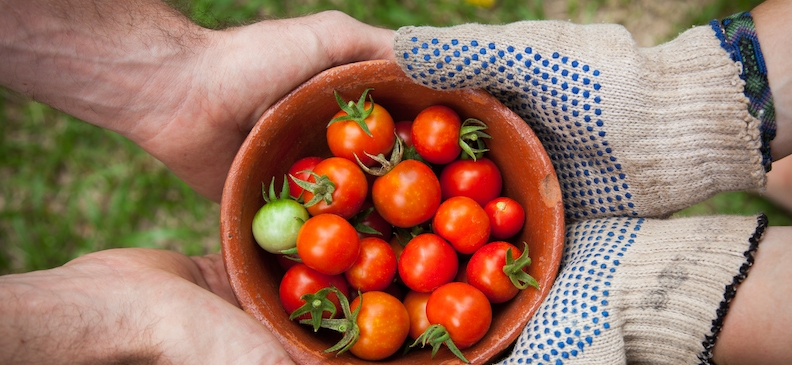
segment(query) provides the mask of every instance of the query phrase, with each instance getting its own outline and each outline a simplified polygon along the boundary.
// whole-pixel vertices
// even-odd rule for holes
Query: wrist
[[[136,312],[125,310],[134,304],[117,299],[125,296],[106,292],[99,295],[89,292],[94,286],[96,278],[68,268],[63,267],[55,269],[0,277],[0,303],[4,303],[0,312],[0,363],[54,364],[93,363],[148,363],[158,357],[150,342],[150,336],[145,329],[151,326],[128,314]],[[113,278],[112,270],[106,270],[104,278]]]

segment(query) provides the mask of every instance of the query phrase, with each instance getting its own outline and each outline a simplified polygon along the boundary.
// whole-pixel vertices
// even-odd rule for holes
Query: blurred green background
[[[51,268],[85,253],[115,247],[152,247],[172,249],[189,254],[203,254],[219,250],[219,206],[199,196],[171,174],[161,163],[121,136],[98,128],[0,88],[0,274]],[[328,9],[340,10],[364,22],[391,28],[407,25],[429,25],[442,26],[468,22],[503,23],[526,19],[563,19],[581,23],[612,22],[623,24],[631,31],[640,45],[649,46],[671,39],[684,28],[752,8],[760,1],[694,0],[677,1],[573,0],[520,1],[512,0],[287,0],[172,0],[168,2],[206,28],[220,28],[239,25],[259,20],[299,16]],[[721,213],[738,214],[766,212],[774,225],[790,225],[792,221],[787,213],[759,196],[746,193],[727,193],[685,210],[678,215]]]

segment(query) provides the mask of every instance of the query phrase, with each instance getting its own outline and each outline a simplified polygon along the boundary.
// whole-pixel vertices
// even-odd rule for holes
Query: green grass
[[[541,0],[520,1],[516,0],[501,0],[492,8],[484,8],[470,4],[462,0],[376,0],[362,1],[340,0],[301,0],[289,1],[255,0],[240,1],[230,0],[170,0],[171,4],[180,9],[187,15],[205,27],[214,28],[247,23],[253,19],[267,19],[293,17],[334,9],[342,11],[364,22],[374,25],[393,28],[405,25],[425,25],[444,26],[467,22],[502,23],[526,19],[538,19],[543,17]]]
[[[85,253],[115,247],[157,247],[177,250],[189,254],[213,252],[219,249],[218,206],[199,196],[133,143],[114,133],[89,125],[48,107],[0,89],[0,244],[0,273],[22,272],[53,267]],[[405,25],[449,25],[467,22],[504,23],[525,19],[543,19],[542,1],[501,0],[492,8],[475,7],[460,0],[384,0],[368,1],[318,0],[171,0],[172,4],[207,28],[218,28],[243,24],[259,19],[294,17],[329,9],[338,9],[370,24],[393,28]],[[685,211],[680,215],[723,213],[748,215],[758,211],[767,211],[773,224],[790,224],[790,216],[763,199],[746,193],[725,193]],[[690,21],[677,25],[681,29],[754,6],[757,1],[736,5],[732,1],[719,0],[704,9],[700,17],[691,15]],[[577,14],[596,11],[605,1],[569,0],[569,10]]]
[[[3,182],[0,191],[0,272],[15,272],[53,267],[87,252],[115,247],[166,247],[192,254],[218,249],[217,206],[197,195],[158,162],[124,137],[83,122],[38,103],[21,100],[6,92],[0,108],[0,176]]]

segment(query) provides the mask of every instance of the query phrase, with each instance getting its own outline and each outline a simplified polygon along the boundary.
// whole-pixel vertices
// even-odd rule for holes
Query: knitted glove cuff
[[[770,171],[772,160],[769,143],[775,137],[776,131],[775,113],[771,91],[767,77],[767,70],[752,18],[749,12],[744,12],[727,17],[720,22],[713,20],[710,24],[721,42],[721,46],[729,53],[733,61],[738,62],[742,65],[743,71],[740,76],[745,83],[745,94],[750,101],[748,109],[752,116],[762,121],[760,127],[762,143],[763,164],[766,171]]]
[[[720,216],[673,219],[615,218],[581,221],[569,226],[561,271],[549,294],[518,340],[512,353],[504,362],[508,364],[612,364],[635,363],[658,364],[689,364],[708,363],[712,355],[712,349],[737,288],[746,276],[767,223],[766,218],[761,215],[756,217]]]

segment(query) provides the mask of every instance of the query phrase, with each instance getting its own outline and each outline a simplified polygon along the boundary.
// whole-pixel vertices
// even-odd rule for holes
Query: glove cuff
[[[751,115],[761,121],[760,127],[762,143],[763,164],[766,171],[770,171],[772,160],[769,144],[776,134],[775,112],[773,99],[767,76],[767,71],[752,17],[748,11],[725,18],[721,21],[713,20],[710,24],[721,42],[721,46],[728,52],[732,60],[743,66],[743,72],[739,75],[745,83],[745,95],[750,101],[748,109]]]
[[[530,357],[550,364],[554,358],[566,364],[609,364],[632,363],[663,364],[696,364],[710,362],[713,347],[738,286],[746,276],[753,261],[753,256],[767,223],[766,216],[754,217],[719,216],[672,219],[615,218],[581,221],[567,228],[567,244],[562,269],[549,295],[520,338],[507,363],[517,363]]]
[[[706,336],[703,342],[704,350],[699,357],[702,364],[713,365],[712,360],[714,346],[720,333],[723,328],[725,317],[727,315],[731,302],[734,298],[739,285],[745,280],[751,267],[754,262],[754,257],[760,241],[768,225],[768,219],[763,213],[756,217],[756,227],[754,232],[748,239],[748,246],[743,255],[745,259],[740,266],[738,271],[733,277],[731,282],[725,288],[723,299],[720,303],[716,312],[717,316],[712,322],[710,333]]]
[[[621,319],[624,338],[632,339],[625,346],[626,355],[630,362],[679,364],[710,363],[714,345],[737,288],[747,275],[760,239],[767,225],[766,216],[756,217],[704,217],[644,222],[642,239],[646,241],[628,250],[618,280],[614,280],[614,305],[621,308]]]

